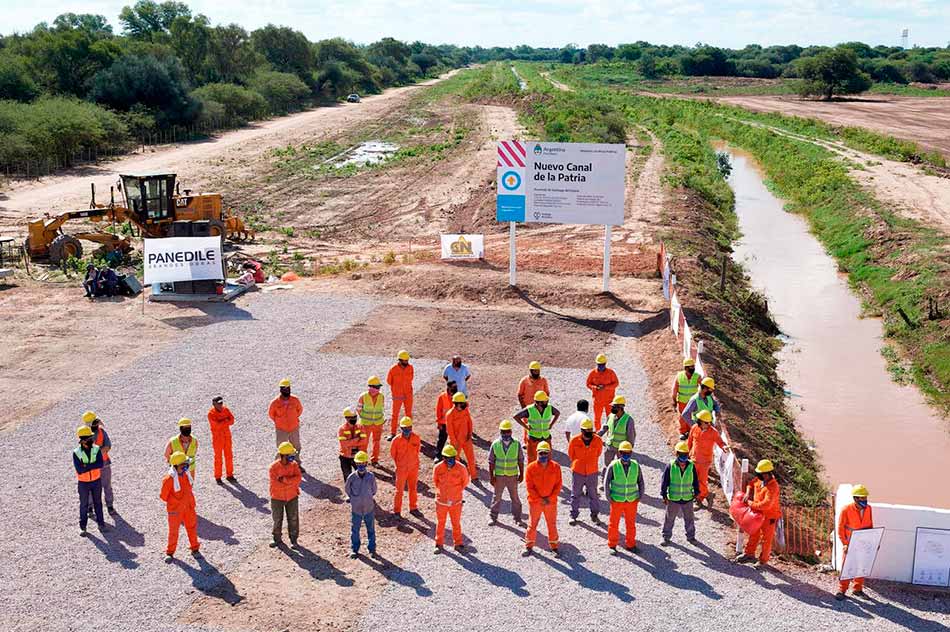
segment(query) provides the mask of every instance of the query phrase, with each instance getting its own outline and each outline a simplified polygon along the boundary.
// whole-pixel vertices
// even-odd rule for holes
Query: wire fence
[[[173,126],[163,129],[138,134],[127,142],[115,145],[82,147],[73,152],[11,160],[0,162],[0,173],[8,178],[21,179],[35,179],[55,174],[66,169],[99,164],[131,153],[144,152],[153,147],[208,139],[214,133],[238,128],[245,125],[246,121],[229,118],[223,119],[212,119],[185,126]]]

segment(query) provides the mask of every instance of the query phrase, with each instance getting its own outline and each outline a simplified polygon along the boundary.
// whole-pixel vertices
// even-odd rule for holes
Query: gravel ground
[[[674,545],[665,550],[659,546],[663,513],[659,493],[662,470],[670,457],[670,446],[655,422],[651,403],[636,395],[648,392],[647,379],[635,349],[635,326],[621,325],[616,344],[608,352],[638,425],[636,456],[644,469],[647,497],[641,502],[638,523],[639,555],[609,556],[605,530],[585,522],[573,527],[568,525],[568,505],[559,506],[558,523],[563,551],[561,560],[551,556],[541,535],[533,557],[522,559],[523,531],[504,516],[502,526],[489,527],[485,488],[469,487],[462,526],[470,547],[462,554],[433,555],[431,541],[419,546],[403,565],[412,577],[422,576],[431,595],[420,599],[417,580],[401,582],[398,574],[378,602],[362,619],[360,629],[429,629],[435,620],[440,630],[468,630],[474,625],[483,630],[518,629],[528,623],[533,629],[560,629],[570,620],[572,629],[597,630],[745,629],[750,630],[809,630],[849,627],[880,630],[945,630],[950,619],[947,602],[914,595],[882,596],[871,582],[872,600],[837,603],[831,593],[782,573],[735,565],[720,554],[723,547],[722,527],[712,521],[707,511],[698,512],[697,536],[702,544],[689,547],[679,522],[673,532]],[[570,412],[573,400],[587,395],[584,385],[586,370],[546,369],[555,405]],[[555,450],[565,449],[563,434],[555,433]],[[569,485],[569,473],[565,470],[565,485]]]
[[[339,473],[334,436],[342,407],[355,401],[369,372],[385,376],[396,350],[379,349],[386,357],[319,353],[320,347],[350,324],[363,319],[375,305],[371,302],[289,293],[257,296],[239,306],[215,306],[208,309],[223,317],[218,323],[192,329],[183,340],[112,375],[84,393],[64,401],[12,433],[0,436],[0,451],[27,455],[4,497],[4,513],[18,518],[2,522],[0,580],[7,629],[49,631],[75,629],[78,616],[85,625],[107,630],[182,630],[175,618],[201,590],[211,590],[228,600],[234,593],[224,575],[270,535],[267,467],[275,454],[273,426],[265,414],[279,379],[289,375],[305,407],[302,437],[304,463],[309,469],[303,487],[301,512]],[[198,533],[206,559],[200,564],[191,558],[183,529],[175,564],[167,566],[162,562],[167,530],[164,507],[158,496],[165,469],[162,451],[180,416],[193,417],[199,446],[196,492],[199,517]],[[103,537],[90,520],[89,540],[78,537],[76,482],[70,455],[81,413],[88,408],[100,413],[113,440],[117,528]],[[221,392],[238,420],[233,429],[237,486],[217,487],[213,482],[210,437],[205,416],[212,396]],[[414,360],[417,386],[438,375],[444,363],[437,360]]]

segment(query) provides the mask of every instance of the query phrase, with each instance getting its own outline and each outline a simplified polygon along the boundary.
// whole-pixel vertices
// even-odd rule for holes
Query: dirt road
[[[153,172],[177,172],[182,185],[201,191],[215,175],[232,162],[258,161],[274,148],[283,146],[308,136],[317,136],[342,128],[356,126],[377,120],[403,105],[420,87],[439,81],[432,81],[388,90],[379,95],[368,96],[359,104],[340,104],[336,106],[319,108],[253,125],[247,128],[225,133],[209,140],[159,148],[95,166],[78,168],[60,175],[43,178],[39,181],[14,183],[9,190],[0,193],[0,234],[22,234],[22,220],[47,211],[85,208],[89,201],[90,181],[96,184],[100,202],[108,199],[108,192],[120,173]]]
[[[950,100],[938,97],[926,98],[917,98],[886,96],[881,95],[873,98],[863,98],[840,102],[802,100],[796,97],[750,96],[721,97],[717,101],[761,112],[777,112],[788,115],[819,119],[832,124],[863,127],[896,137],[916,142],[925,149],[941,153],[950,160]]]

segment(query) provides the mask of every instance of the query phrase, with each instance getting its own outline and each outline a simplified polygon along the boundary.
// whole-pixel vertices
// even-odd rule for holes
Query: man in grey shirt
[[[471,373],[469,367],[462,363],[462,357],[457,354],[452,357],[451,363],[446,366],[443,371],[443,377],[446,382],[455,381],[458,387],[458,391],[468,396],[468,381],[471,377]]]
[[[351,505],[351,551],[350,558],[355,558],[359,556],[361,526],[365,523],[368,542],[368,550],[371,557],[377,558],[375,530],[375,502],[374,498],[377,491],[377,482],[373,473],[367,470],[369,455],[364,451],[359,451],[354,457],[355,471],[350,474],[345,483],[345,491],[348,501]]]

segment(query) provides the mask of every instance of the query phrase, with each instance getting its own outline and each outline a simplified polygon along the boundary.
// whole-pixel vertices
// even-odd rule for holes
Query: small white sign
[[[884,532],[884,527],[879,528],[863,529],[852,532],[850,541],[840,577],[841,580],[867,577],[871,575]]]
[[[219,280],[223,278],[222,252],[221,236],[212,237],[177,237],[144,239],[144,284],[149,284],[199,280]]]
[[[912,583],[918,585],[945,587],[950,586],[950,530],[920,527],[916,528],[916,539],[913,563]]]
[[[441,236],[441,259],[482,259],[484,256],[484,236],[481,234],[445,234]]]

